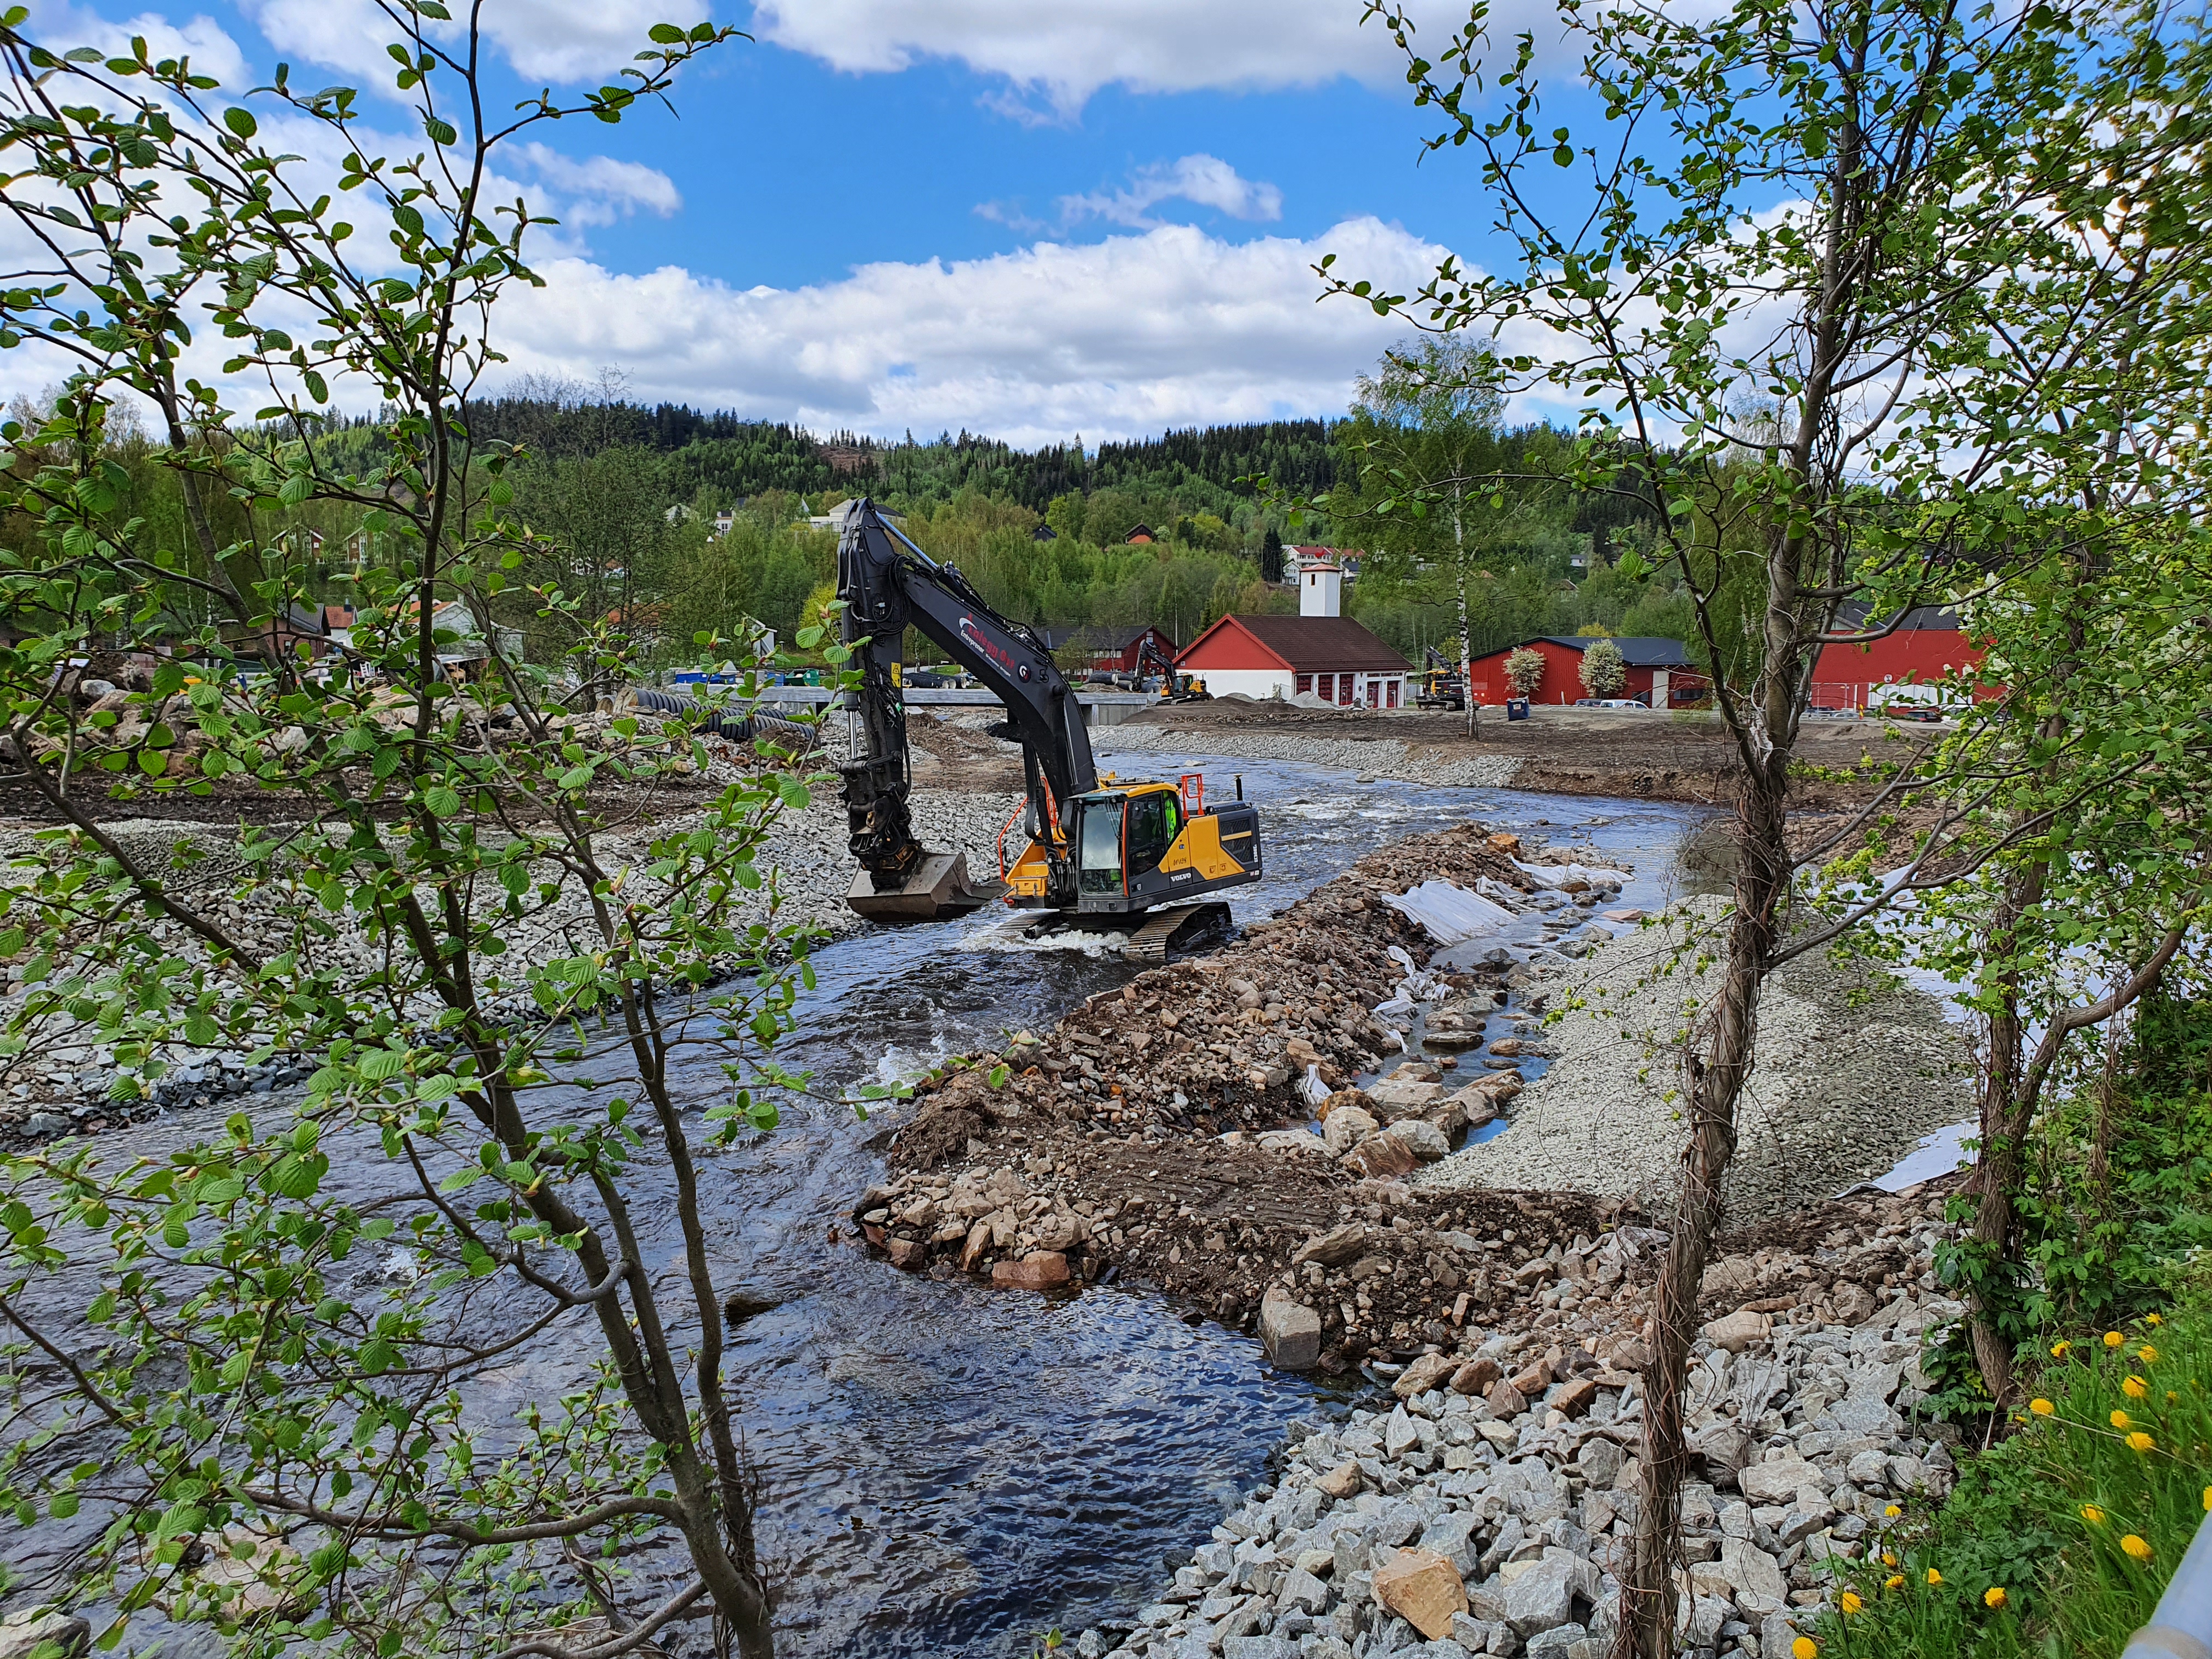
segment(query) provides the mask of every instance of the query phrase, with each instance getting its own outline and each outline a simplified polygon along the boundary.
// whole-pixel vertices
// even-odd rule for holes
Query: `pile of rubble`
[[[1599,1659],[1609,1651],[1620,1602],[1618,1577],[1638,1512],[1644,1344],[1635,1321],[1656,1236],[1626,1228],[1576,1243],[1521,1283],[1528,1296],[1504,1325],[1415,1358],[1391,1379],[1395,1401],[1293,1437],[1277,1480],[1229,1514],[1130,1629],[1084,1631],[1077,1653],[1237,1659],[1342,1659],[1393,1653],[1452,1659],[1479,1654]],[[1922,1334],[1960,1311],[1936,1293],[1930,1263],[1944,1197],[1933,1188],[1830,1201],[1786,1224],[1726,1240],[1706,1278],[1685,1406],[1697,1472],[1685,1491],[1678,1639],[1686,1654],[1778,1659],[1833,1588],[1828,1564],[1864,1559],[1905,1507],[1945,1495],[1955,1432],[1911,1420],[1929,1382],[1918,1366]]]
[[[1431,954],[1425,933],[1386,901],[1425,880],[1492,881],[1525,890],[1530,884],[1509,855],[1518,843],[1472,824],[1395,843],[1364,858],[1349,871],[1209,958],[1148,970],[1117,992],[1092,998],[1043,1037],[1023,1032],[1003,1056],[921,1085],[921,1108],[894,1143],[894,1165],[919,1171],[985,1146],[1015,1124],[1103,1128],[1124,1135],[1208,1134],[1309,1120],[1313,1115],[1309,1082],[1331,1091],[1379,1064],[1380,1050],[1400,1046],[1370,1011]],[[1503,984],[1499,968],[1467,977],[1470,990]]]

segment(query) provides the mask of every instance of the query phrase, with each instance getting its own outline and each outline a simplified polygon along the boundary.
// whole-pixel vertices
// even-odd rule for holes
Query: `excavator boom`
[[[859,914],[876,919],[921,919],[965,914],[998,896],[1024,908],[1058,911],[1064,919],[1125,919],[1164,905],[1227,914],[1224,906],[1185,903],[1197,895],[1260,879],[1261,854],[1257,811],[1240,802],[1210,809],[1172,783],[1110,781],[1102,787],[1079,702],[1040,637],[995,612],[956,568],[934,562],[865,499],[848,511],[838,550],[842,638],[854,647],[861,684],[851,704],[854,744],[843,775],[851,849],[860,866],[848,900]],[[930,852],[915,832],[909,810],[912,781],[904,702],[894,672],[908,626],[928,636],[1000,700],[1008,715],[995,734],[1020,742],[1025,762],[1024,850],[1009,864],[1001,851],[1001,882],[979,883],[967,871],[964,854]]]

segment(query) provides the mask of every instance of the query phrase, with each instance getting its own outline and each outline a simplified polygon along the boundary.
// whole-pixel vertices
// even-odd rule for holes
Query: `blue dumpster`
[[[1506,705],[1506,716],[1509,720],[1519,720],[1529,718],[1530,706],[1528,698],[1508,699]]]

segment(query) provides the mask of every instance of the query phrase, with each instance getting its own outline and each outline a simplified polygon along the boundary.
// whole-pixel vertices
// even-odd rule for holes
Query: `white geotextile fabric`
[[[1403,895],[1385,901],[1421,927],[1440,945],[1449,945],[1483,934],[1502,931],[1515,922],[1515,913],[1490,899],[1438,879],[1425,882]]]
[[[1585,866],[1577,863],[1557,866],[1531,865],[1515,860],[1516,866],[1540,886],[1556,889],[1570,879],[1579,879],[1586,884],[1609,883],[1617,885],[1624,884],[1629,878],[1628,872],[1601,866]]]

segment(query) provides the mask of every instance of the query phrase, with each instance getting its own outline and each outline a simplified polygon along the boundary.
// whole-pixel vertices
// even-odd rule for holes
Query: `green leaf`
[[[433,143],[442,147],[455,145],[459,136],[453,125],[439,118],[430,117],[425,120],[425,131]]]
[[[223,117],[224,125],[240,139],[252,138],[258,131],[258,125],[253,116],[244,108],[234,106],[225,111]]]
[[[795,811],[803,811],[811,805],[811,795],[804,784],[795,778],[786,775],[778,777],[777,787],[779,796],[786,805]]]
[[[450,787],[442,783],[434,785],[425,792],[423,799],[425,806],[434,816],[442,818],[453,817],[462,811],[464,803],[460,794]]]
[[[671,24],[662,23],[653,26],[648,32],[648,39],[656,43],[665,45],[679,45],[684,43],[687,38],[684,30]]]
[[[593,776],[592,769],[587,765],[580,765],[573,768],[562,774],[557,782],[557,787],[564,791],[574,791],[584,789],[592,782]]]

